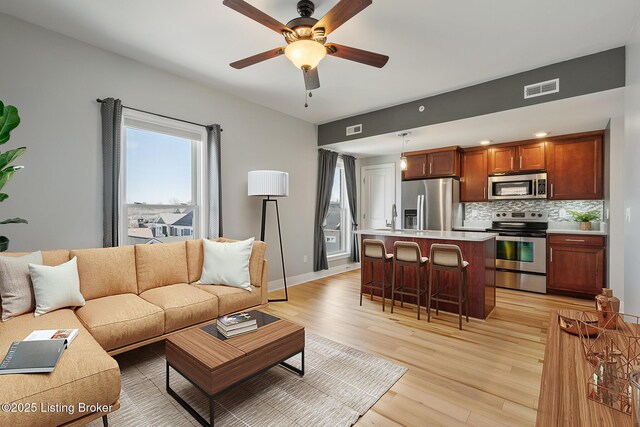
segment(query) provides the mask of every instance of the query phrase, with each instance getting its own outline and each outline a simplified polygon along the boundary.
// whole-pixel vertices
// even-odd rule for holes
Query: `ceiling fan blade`
[[[237,61],[230,64],[230,66],[236,69],[241,69],[258,63],[284,54],[284,48],[277,48],[248,57]]]
[[[325,32],[325,36],[329,34],[367,7],[372,4],[372,0],[340,0],[333,8],[314,25],[313,29],[324,28]]]
[[[224,0],[222,4],[236,11],[261,24],[281,34],[285,32],[291,33],[293,31],[280,22],[263,12],[243,0]]]
[[[332,43],[325,45],[327,52],[330,55],[349,60],[380,68],[384,67],[389,59],[388,56],[347,46]]]
[[[311,91],[319,88],[320,86],[318,71],[317,67],[307,70],[303,70],[305,84],[306,90]]]

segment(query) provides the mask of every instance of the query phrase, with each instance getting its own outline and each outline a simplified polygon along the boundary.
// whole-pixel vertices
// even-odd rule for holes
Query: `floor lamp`
[[[281,230],[277,197],[287,197],[289,193],[289,184],[288,173],[280,171],[266,170],[257,170],[248,172],[248,196],[262,196],[261,231],[260,240],[265,242],[266,215],[268,204],[272,201],[275,205],[280,249],[282,265],[282,270],[285,294],[285,298],[277,299],[269,299],[268,302],[277,302],[288,301],[288,295],[284,256],[283,251]]]

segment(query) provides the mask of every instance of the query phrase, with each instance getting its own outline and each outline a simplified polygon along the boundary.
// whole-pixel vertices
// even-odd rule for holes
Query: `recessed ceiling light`
[[[549,133],[547,132],[539,132],[535,134],[535,137],[538,138],[543,138],[549,135]]]
[[[483,140],[479,142],[481,143],[479,144],[484,145],[488,145],[492,142],[489,140]]]

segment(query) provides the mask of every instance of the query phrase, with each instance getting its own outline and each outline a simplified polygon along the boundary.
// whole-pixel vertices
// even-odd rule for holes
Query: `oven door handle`
[[[498,232],[499,236],[517,237],[528,238],[545,238],[546,236],[547,235],[541,233],[539,234],[531,233],[533,234],[524,235],[520,233],[514,232],[504,232],[500,231],[502,232]]]

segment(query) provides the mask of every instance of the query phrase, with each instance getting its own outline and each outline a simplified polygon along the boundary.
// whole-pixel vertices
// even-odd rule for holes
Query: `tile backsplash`
[[[475,203],[465,203],[464,216],[465,221],[492,221],[495,212],[504,211],[540,211],[547,212],[549,217],[549,222],[571,222],[572,218],[568,213],[566,218],[560,217],[560,209],[564,208],[567,212],[573,210],[585,212],[588,211],[594,211],[598,212],[601,220],[603,219],[603,201],[559,201],[537,200],[508,200],[506,201],[499,201]]]

